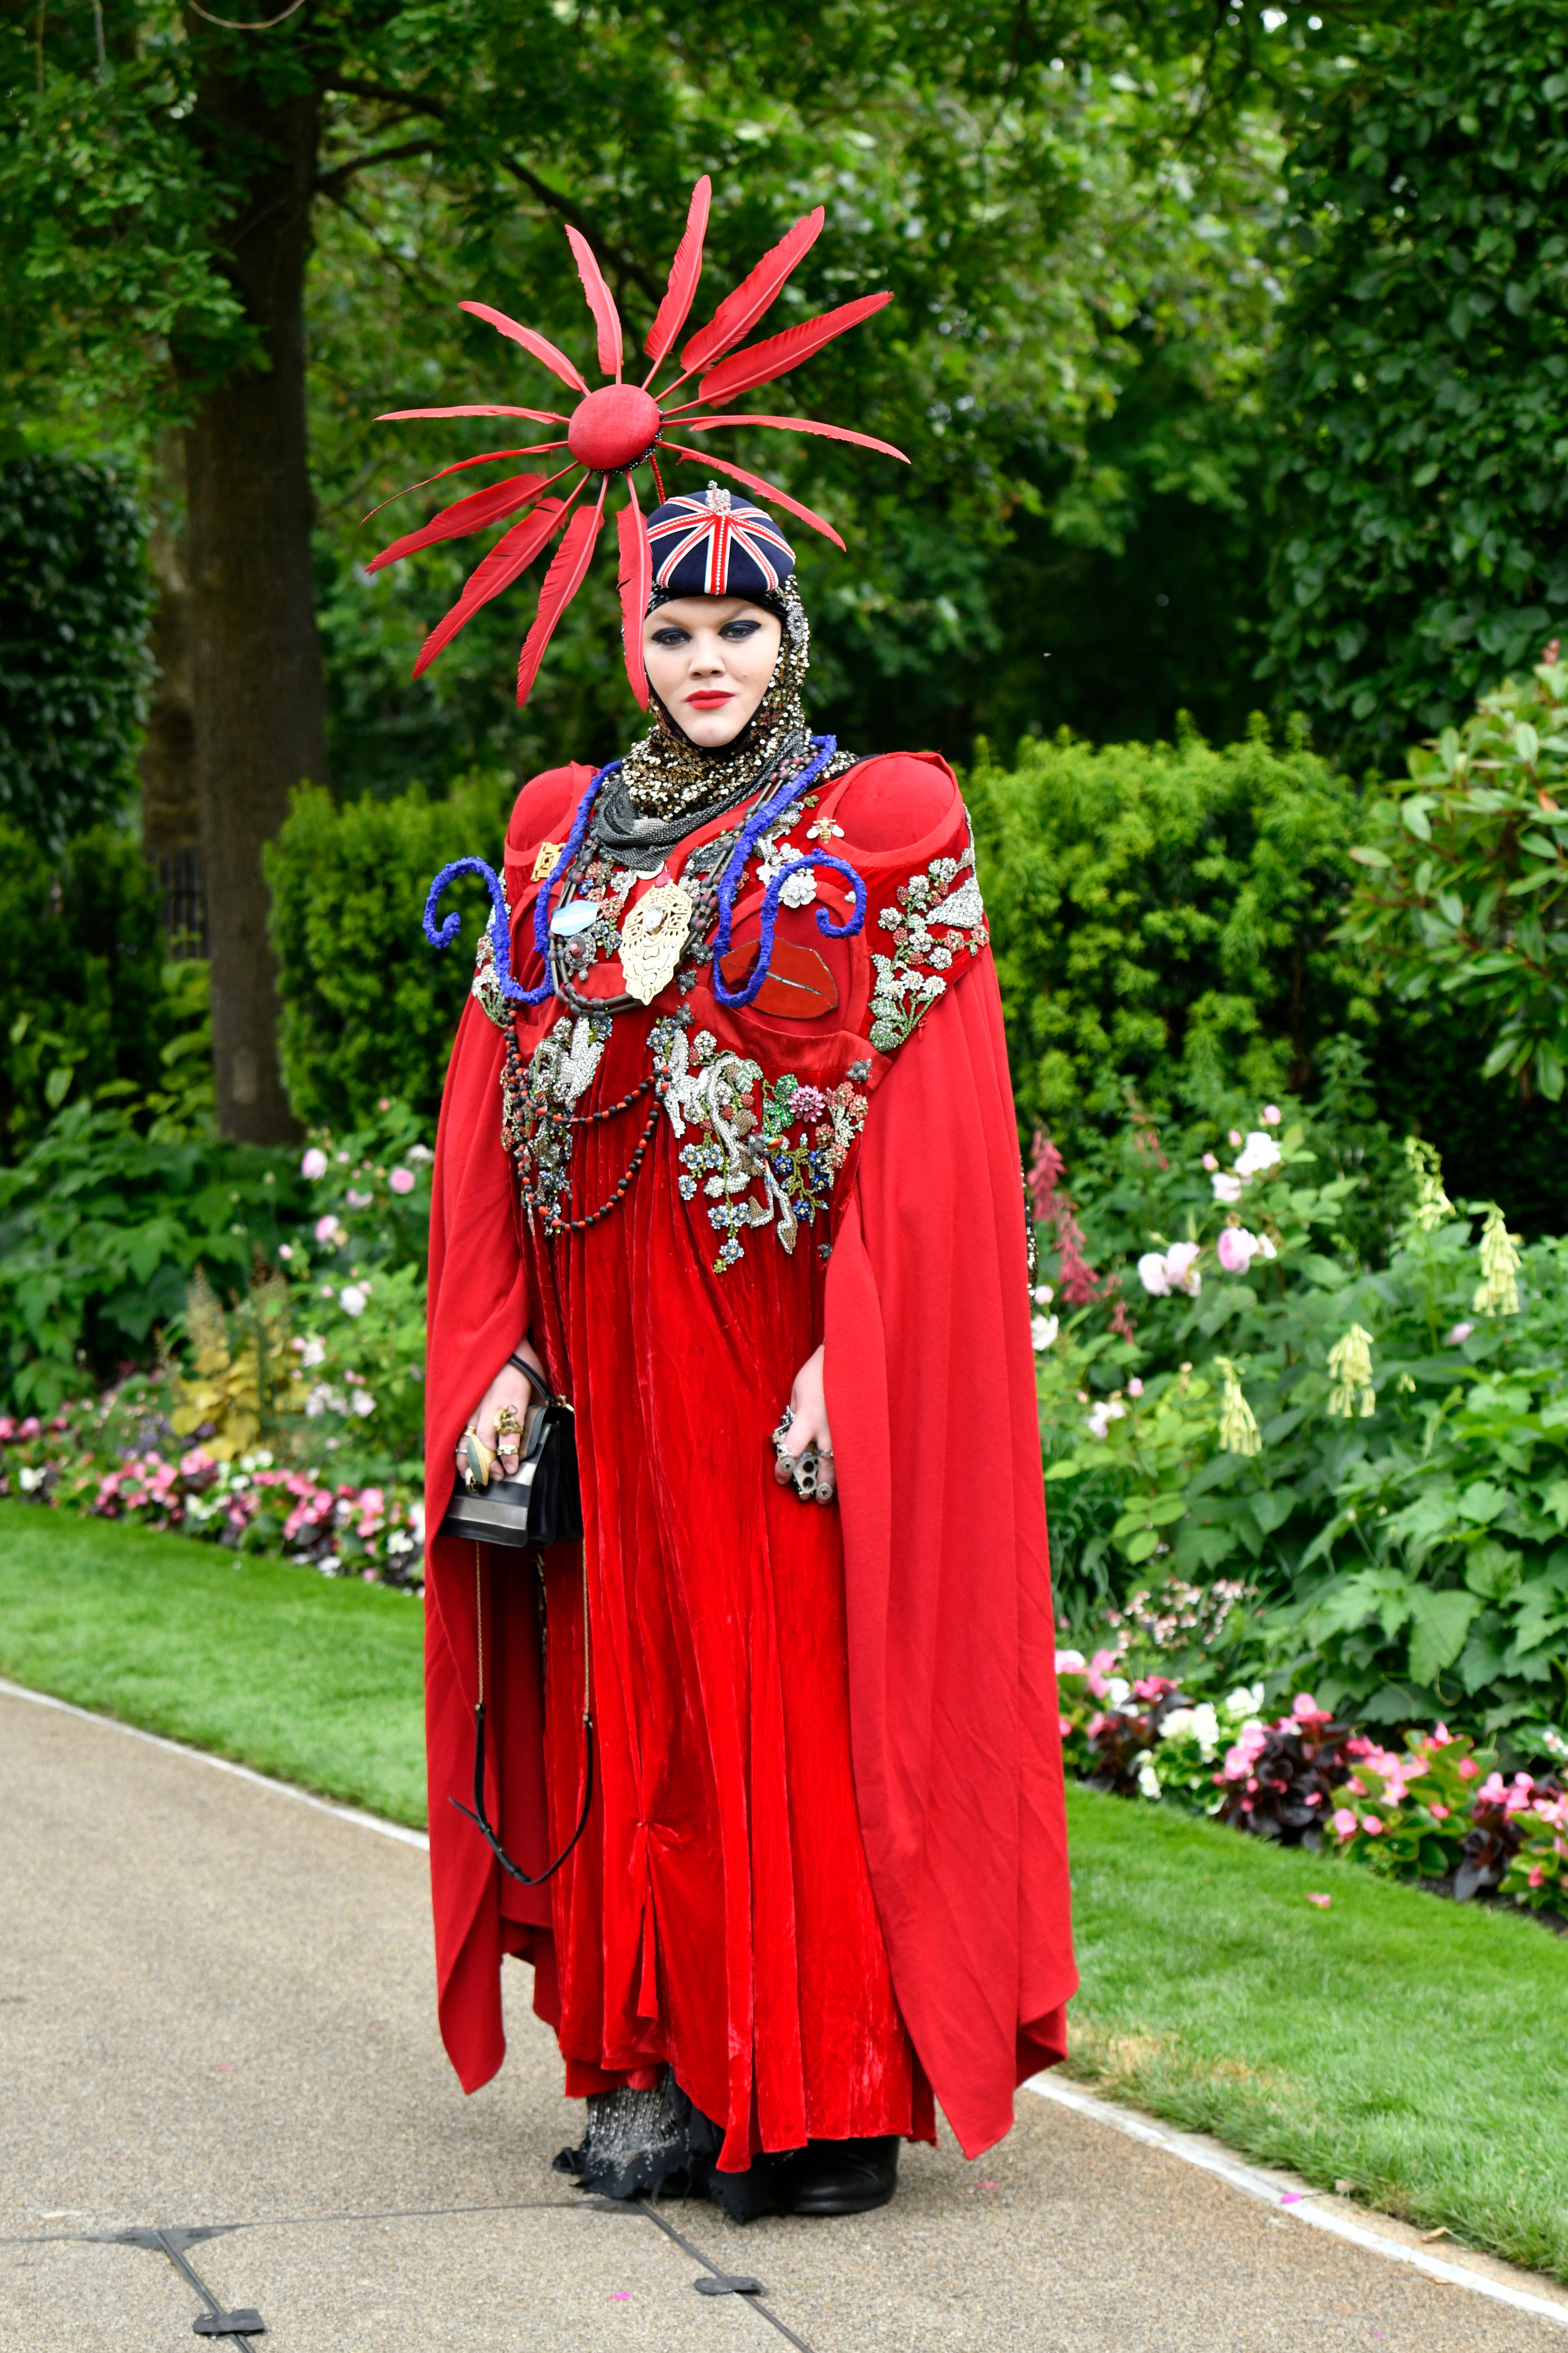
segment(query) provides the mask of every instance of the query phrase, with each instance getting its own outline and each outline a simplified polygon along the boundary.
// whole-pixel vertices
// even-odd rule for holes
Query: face
[[[643,651],[650,684],[689,741],[705,748],[719,749],[733,740],[757,710],[770,683],[782,638],[782,626],[776,615],[741,597],[690,596],[671,601],[657,608],[644,622]]]

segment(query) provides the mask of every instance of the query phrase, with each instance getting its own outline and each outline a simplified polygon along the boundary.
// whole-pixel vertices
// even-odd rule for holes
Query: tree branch
[[[314,185],[316,194],[336,199],[349,179],[362,171],[387,163],[432,153],[437,143],[433,137],[425,137],[362,154],[317,175]]]

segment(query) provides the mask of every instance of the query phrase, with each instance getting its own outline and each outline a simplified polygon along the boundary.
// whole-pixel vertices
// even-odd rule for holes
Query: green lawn
[[[1323,2188],[1348,2178],[1365,2201],[1568,2280],[1568,1945],[1528,1920],[1440,1902],[1321,1857],[1280,1852],[1188,1817],[1074,1788],[1068,1793],[1082,1992],[1073,2006],[1075,2073],[1188,2128],[1207,2129],[1257,2159],[1289,2165]],[[424,1821],[419,1605],[403,1595],[196,1544],[0,1502],[0,1673],[412,1823]],[[1327,1913],[1305,1902],[1308,1890],[1331,1894]]]
[[[1323,2189],[1348,2179],[1363,2201],[1568,2281],[1568,1943],[1522,1917],[1445,1902],[1321,1856],[1277,1850],[1218,1826],[1076,1788],[1068,1791],[1076,1915],[1083,1991],[1072,2006],[1074,2073],[1184,2127],[1210,2131],[1252,2158],[1294,2168]],[[1331,1895],[1327,1912],[1306,1902],[1308,1890]]]
[[[56,1514],[26,1503],[0,1502],[0,1675],[207,1749],[408,1824],[425,1825],[421,1602],[404,1594],[192,1540]]]

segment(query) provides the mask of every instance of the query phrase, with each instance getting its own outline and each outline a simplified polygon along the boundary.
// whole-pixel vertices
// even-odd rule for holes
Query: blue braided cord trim
[[[713,987],[717,1000],[732,1010],[752,1004],[768,976],[773,945],[774,928],[782,887],[793,874],[820,867],[830,868],[849,881],[854,896],[854,913],[841,923],[835,922],[826,906],[817,909],[817,928],[826,937],[841,938],[858,933],[864,925],[867,894],[865,881],[847,861],[824,850],[805,853],[790,861],[768,882],[761,913],[761,947],[756,967],[744,987],[732,994],[725,987],[715,958]]]
[[[721,878],[717,894],[720,915],[713,953],[713,974],[716,989],[722,987],[718,965],[730,948],[734,897],[757,840],[777,816],[807,788],[837,753],[837,739],[832,735],[813,736],[814,758],[778,787],[747,822]]]
[[[496,976],[503,998],[514,1001],[532,1001],[510,975],[510,914],[501,881],[487,862],[476,857],[465,857],[445,866],[435,878],[428,891],[421,925],[431,945],[440,950],[449,945],[459,927],[461,918],[456,910],[450,912],[437,928],[435,920],[437,908],[447,889],[460,874],[474,873],[484,881],[491,901],[492,913],[489,927]]]

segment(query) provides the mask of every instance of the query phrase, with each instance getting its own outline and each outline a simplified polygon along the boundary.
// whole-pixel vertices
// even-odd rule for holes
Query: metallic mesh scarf
[[[782,591],[783,631],[774,670],[758,710],[731,743],[709,751],[691,743],[658,702],[649,732],[627,753],[620,773],[602,792],[595,833],[609,847],[625,841],[652,848],[666,837],[673,843],[737,803],[768,778],[784,755],[797,768],[810,756],[810,734],[801,691],[809,666],[810,625],[793,575]],[[840,751],[822,774],[823,783],[854,765],[856,755]]]

